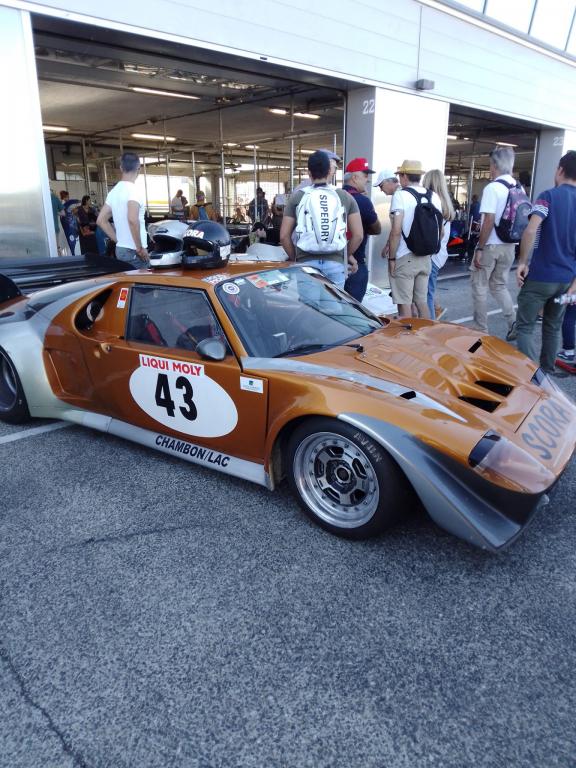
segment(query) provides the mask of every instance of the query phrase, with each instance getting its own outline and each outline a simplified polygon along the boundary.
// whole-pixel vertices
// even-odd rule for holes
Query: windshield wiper
[[[334,347],[340,345],[336,344],[322,344],[316,343],[314,344],[304,344],[292,347],[274,356],[277,358],[299,353],[303,354],[326,350]]]
[[[360,353],[364,352],[364,346],[358,343],[336,342],[337,343],[325,344],[321,344],[317,343],[313,344],[303,344],[289,349],[274,356],[277,357],[281,357],[297,353],[304,353],[326,350],[344,346],[352,348],[356,350]]]

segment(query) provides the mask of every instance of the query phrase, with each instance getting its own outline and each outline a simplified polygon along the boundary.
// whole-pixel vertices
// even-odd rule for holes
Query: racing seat
[[[140,341],[158,346],[168,346],[156,323],[146,314],[139,314],[130,319],[128,331],[128,340]]]

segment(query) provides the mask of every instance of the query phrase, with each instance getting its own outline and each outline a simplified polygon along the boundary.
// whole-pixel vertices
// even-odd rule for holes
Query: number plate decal
[[[206,375],[204,365],[192,362],[140,354],[140,365],[131,375],[129,385],[131,395],[140,408],[157,422],[184,434],[200,437],[216,437],[228,434],[235,428],[238,420],[238,413],[233,400],[218,383]]]

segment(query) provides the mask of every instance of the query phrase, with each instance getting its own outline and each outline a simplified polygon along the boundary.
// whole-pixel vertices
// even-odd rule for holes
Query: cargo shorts
[[[408,254],[397,259],[394,277],[390,276],[390,284],[393,301],[397,304],[427,303],[427,295],[429,278],[431,271],[431,256],[416,256],[412,254]]]

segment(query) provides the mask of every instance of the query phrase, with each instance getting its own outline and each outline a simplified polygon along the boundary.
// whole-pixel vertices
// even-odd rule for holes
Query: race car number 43
[[[202,364],[140,354],[140,365],[131,376],[129,385],[131,395],[141,409],[157,422],[185,434],[200,437],[216,437],[230,433],[236,426],[238,419],[237,409],[233,401],[226,391],[215,381],[206,375]]]

